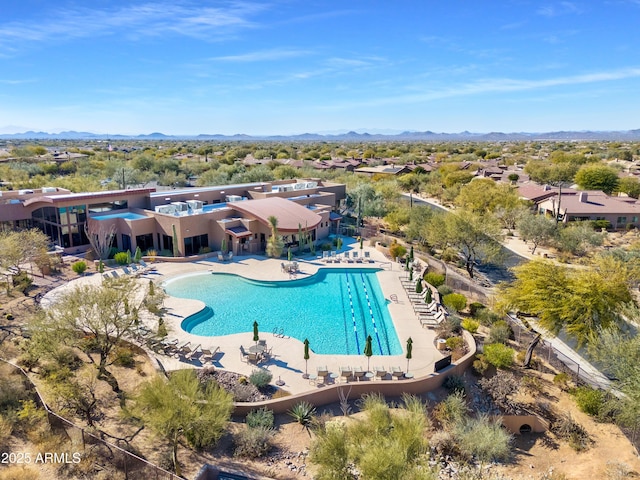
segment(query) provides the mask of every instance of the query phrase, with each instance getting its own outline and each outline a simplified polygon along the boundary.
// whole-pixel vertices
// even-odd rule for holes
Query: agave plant
[[[315,407],[306,401],[301,401],[303,402],[298,403],[292,407],[288,414],[304,427],[308,427],[311,423],[316,413]]]

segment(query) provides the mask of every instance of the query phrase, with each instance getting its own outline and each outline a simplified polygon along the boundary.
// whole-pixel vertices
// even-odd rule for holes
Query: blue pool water
[[[317,274],[302,279],[287,281],[257,281],[230,274],[210,273],[185,276],[168,281],[164,286],[168,294],[177,297],[201,300],[207,305],[205,309],[185,319],[181,324],[184,330],[193,334],[205,336],[216,336],[247,332],[247,343],[251,342],[253,321],[258,321],[261,338],[267,338],[277,331],[300,340],[309,339],[311,350],[319,354],[362,354],[367,335],[372,335],[373,355],[397,355],[403,352],[388,311],[387,302],[383,296],[374,269],[345,269],[320,269]]]
[[[92,217],[95,220],[104,220],[116,218],[121,218],[129,220],[135,220],[147,218],[145,215],[128,212],[123,212],[119,213],[104,215]]]
[[[218,209],[227,207],[227,204],[225,203],[219,203],[215,204],[211,204],[205,205],[203,207],[203,212],[209,212]]]

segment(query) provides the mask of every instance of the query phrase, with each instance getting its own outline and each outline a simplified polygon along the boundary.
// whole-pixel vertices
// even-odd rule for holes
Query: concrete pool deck
[[[397,298],[397,302],[389,303],[388,308],[403,351],[401,355],[382,356],[374,355],[370,358],[369,370],[374,371],[375,367],[384,367],[390,372],[392,367],[399,367],[403,372],[408,368],[405,356],[406,341],[410,336],[413,341],[412,358],[409,365],[409,371],[416,379],[434,372],[434,363],[444,357],[435,347],[435,331],[422,327],[414,312],[411,303],[400,281],[400,277],[406,277],[403,266],[389,261],[383,254],[372,247],[365,247],[362,251],[368,251],[373,263],[325,263],[319,258],[296,259],[299,271],[297,278],[315,274],[319,268],[371,268],[382,269],[376,274],[384,297],[388,299]],[[322,355],[311,352],[307,365],[303,357],[304,345],[299,339],[284,337],[261,331],[260,338],[267,341],[267,348],[272,349],[271,359],[259,365],[273,373],[272,383],[279,381],[281,388],[294,394],[311,391],[320,387],[302,376],[306,371],[311,375],[316,375],[318,366],[326,366],[331,373],[337,374],[337,382],[344,381],[340,377],[340,367],[361,367],[367,371],[367,358],[363,355]],[[181,328],[181,322],[188,316],[201,310],[205,305],[200,301],[167,296],[163,304],[168,313],[163,316],[171,339],[175,338],[180,342],[190,342],[191,348],[199,345],[203,348],[219,347],[219,351],[212,362],[215,367],[249,376],[256,366],[243,360],[240,349],[241,344],[246,349],[253,345],[253,333],[249,325],[246,333],[209,337],[190,334]],[[224,272],[258,280],[286,280],[292,277],[281,269],[282,260],[256,256],[239,256],[228,262],[220,262],[213,258],[190,262],[164,262],[160,260],[153,264],[156,271],[139,279],[144,283],[151,279],[159,286],[164,282],[172,278],[198,272]],[[155,355],[166,371],[202,367],[197,359],[188,363],[169,356]],[[97,283],[103,280],[99,274],[74,281],[60,288],[65,290],[77,282]],[[157,330],[156,316],[142,315],[141,320],[153,331]],[[360,248],[346,249],[342,251],[357,251],[362,256]],[[398,382],[394,379],[384,382]],[[382,381],[374,378],[373,382]]]

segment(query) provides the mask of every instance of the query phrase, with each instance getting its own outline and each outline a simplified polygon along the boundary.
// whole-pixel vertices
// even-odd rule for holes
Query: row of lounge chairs
[[[155,340],[150,343],[150,347],[157,353],[176,358],[182,361],[192,361],[197,360],[203,365],[213,361],[216,355],[220,350],[218,346],[209,347],[205,347],[200,344],[193,346],[189,341],[180,343],[177,339],[166,338],[161,340]]]
[[[343,381],[348,382],[352,380],[360,381],[365,380],[372,380],[376,378],[381,380],[390,379],[400,379],[405,378],[405,372],[399,367],[393,367],[387,368],[380,366],[374,367],[373,371],[368,371],[360,367],[341,366],[339,370],[339,374],[330,372],[325,365],[317,368],[317,375],[310,376],[311,382],[316,382],[321,378],[324,385],[339,378]]]
[[[365,251],[360,254],[356,251],[351,252],[347,251],[340,254],[334,251],[323,251],[322,261],[326,263],[339,263],[343,261],[347,263],[373,263],[374,261],[370,256],[370,251]]]
[[[420,294],[415,291],[416,286],[416,282],[405,279],[401,279],[402,284],[413,307],[414,311],[420,322],[422,327],[431,328],[435,328],[445,319],[447,314],[443,306],[442,306],[434,299],[427,303],[426,300],[426,290]]]
[[[139,264],[133,263],[128,266],[122,267],[120,274],[118,270],[113,270],[102,275],[104,279],[113,278],[119,278],[123,274],[128,276],[131,275],[136,276],[143,275],[156,270],[155,266],[147,264],[144,260],[140,260]]]

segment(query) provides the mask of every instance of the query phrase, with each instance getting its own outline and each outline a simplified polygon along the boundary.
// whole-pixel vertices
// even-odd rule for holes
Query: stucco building
[[[116,227],[113,246],[123,251],[136,249],[174,252],[174,246],[179,255],[187,256],[208,250],[221,250],[224,242],[227,250],[237,255],[264,252],[271,229],[269,217],[277,217],[279,234],[284,237],[285,245],[296,246],[301,232],[308,233],[313,241],[318,241],[337,231],[341,218],[337,211],[346,196],[345,185],[319,181],[315,179],[292,179],[288,180],[174,190],[139,189],[78,193],[56,188],[2,192],[0,199],[0,227],[4,229],[36,227],[45,232],[54,243],[68,252],[82,252],[90,247],[85,231],[85,225],[92,229]]]

